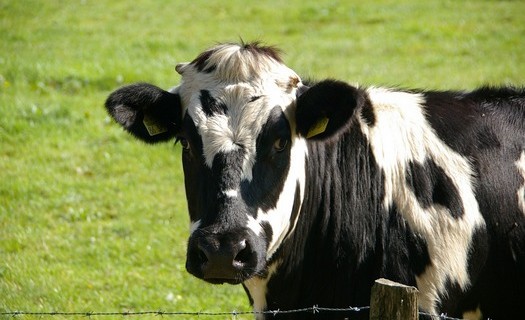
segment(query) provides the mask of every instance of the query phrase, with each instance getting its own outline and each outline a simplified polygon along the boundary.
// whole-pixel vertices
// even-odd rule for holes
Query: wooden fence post
[[[418,320],[419,318],[417,299],[418,290],[414,287],[404,285],[385,279],[378,279],[372,288],[370,310],[370,320]]]

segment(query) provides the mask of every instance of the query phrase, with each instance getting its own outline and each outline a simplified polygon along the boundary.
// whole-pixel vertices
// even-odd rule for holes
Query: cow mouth
[[[240,284],[258,274],[257,269],[256,262],[246,262],[234,261],[227,264],[225,263],[219,264],[215,261],[201,260],[196,263],[191,257],[186,264],[187,271],[198,278],[212,284],[229,284],[233,285]]]
[[[257,274],[256,272],[254,273],[253,267],[239,263],[234,262],[233,265],[223,266],[215,266],[209,265],[206,262],[203,267],[198,274],[192,273],[197,277],[209,283],[214,284],[229,284],[234,285],[239,284],[251,278]]]
[[[232,273],[227,270],[220,270],[222,269],[210,271],[206,273],[198,272],[193,272],[196,270],[189,270],[188,268],[188,272],[200,279],[207,282],[211,284],[218,285],[226,284],[235,285],[240,284],[247,280],[251,279],[253,277],[258,275],[256,274],[247,274],[246,271],[240,270],[236,272]]]
[[[257,275],[265,267],[264,242],[258,241],[258,238],[245,232],[215,233],[208,233],[200,230],[195,232],[189,240],[187,253],[186,268],[189,273],[211,284],[239,284]]]

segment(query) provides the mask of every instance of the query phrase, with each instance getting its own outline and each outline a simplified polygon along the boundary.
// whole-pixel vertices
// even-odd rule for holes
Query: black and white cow
[[[160,142],[176,138],[181,144],[187,199],[191,223],[186,266],[190,273],[211,283],[243,284],[256,311],[313,307],[368,306],[371,287],[375,279],[382,277],[418,287],[420,310],[430,313],[469,318],[516,319],[524,317],[525,291],[525,90],[510,88],[483,88],[470,92],[435,92],[352,86],[341,81],[327,80],[306,86],[293,70],[285,66],[274,48],[252,43],[218,45],[202,53],[190,63],[179,64],[176,69],[182,76],[181,84],[168,92],[149,84],[142,83],[126,86],[113,92],[106,101],[107,111],[126,129],[140,139],[149,142]],[[362,314],[276,314],[280,318],[367,316]]]

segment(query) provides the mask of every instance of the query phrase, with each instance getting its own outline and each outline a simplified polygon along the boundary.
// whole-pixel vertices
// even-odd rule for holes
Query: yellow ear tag
[[[313,137],[324,132],[326,130],[329,120],[327,117],[322,117],[324,118],[319,119],[310,129],[308,132],[306,137],[309,138]]]
[[[160,125],[150,117],[146,115],[144,115],[143,123],[147,130],[150,136],[154,136],[168,131],[168,129]]]

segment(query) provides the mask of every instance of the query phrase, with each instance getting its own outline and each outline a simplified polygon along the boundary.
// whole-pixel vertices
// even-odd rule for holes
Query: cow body
[[[315,305],[326,307],[367,306],[373,281],[382,277],[418,287],[420,309],[431,314],[445,313],[451,316],[508,318],[520,316],[520,302],[525,301],[525,93],[522,89],[502,88],[484,88],[470,92],[415,91],[353,86],[330,79],[306,86],[297,74],[285,66],[274,49],[256,44],[239,45],[227,44],[211,48],[189,63],[179,65],[176,70],[183,75],[181,84],[168,92],[148,84],[136,84],[119,89],[108,98],[106,106],[115,119],[134,135],[148,142],[164,141],[175,136],[184,148],[183,157],[186,190],[191,223],[187,263],[188,272],[211,283],[243,283],[256,311],[297,309]],[[329,318],[368,317],[363,313],[277,314],[283,318],[325,317]]]

